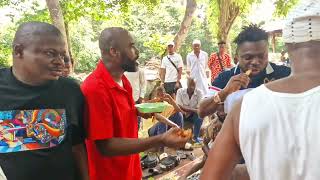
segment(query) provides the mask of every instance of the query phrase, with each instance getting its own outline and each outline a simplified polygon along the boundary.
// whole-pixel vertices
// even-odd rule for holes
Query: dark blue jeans
[[[151,127],[148,131],[149,136],[154,136],[165,133],[171,127],[167,127],[169,126],[163,123],[159,122],[157,123]],[[178,112],[172,115],[168,118],[170,120],[176,124],[181,128],[182,128],[184,123],[183,120],[183,114],[180,112]]]
[[[192,113],[192,114],[184,120],[191,122],[193,125],[193,131],[194,137],[195,139],[199,137],[200,135],[200,129],[202,125],[203,121],[204,120],[200,118],[197,113]]]

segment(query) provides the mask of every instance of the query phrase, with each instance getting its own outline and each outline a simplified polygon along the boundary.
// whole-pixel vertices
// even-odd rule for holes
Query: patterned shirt
[[[218,76],[220,72],[224,72],[223,71],[232,67],[231,64],[231,57],[227,54],[226,53],[222,55],[220,53],[221,62],[223,67],[221,67],[218,56],[218,53],[212,53],[210,57],[208,62],[208,66],[211,71],[211,81],[212,81]]]

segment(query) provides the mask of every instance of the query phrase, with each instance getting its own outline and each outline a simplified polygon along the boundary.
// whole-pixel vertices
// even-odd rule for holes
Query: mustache
[[[62,67],[52,67],[54,68],[49,68],[50,71],[63,71],[64,68]]]

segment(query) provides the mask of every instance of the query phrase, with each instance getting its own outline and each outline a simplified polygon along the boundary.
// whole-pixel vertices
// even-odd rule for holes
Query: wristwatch
[[[221,99],[219,95],[219,93],[217,93],[213,96],[213,100],[216,104],[221,103]]]

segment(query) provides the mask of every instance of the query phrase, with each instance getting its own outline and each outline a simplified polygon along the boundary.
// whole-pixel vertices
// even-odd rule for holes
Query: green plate
[[[167,103],[162,103],[163,102],[159,103],[144,103],[135,105],[135,106],[138,110],[139,112],[144,113],[159,113],[163,112],[165,108]]]

